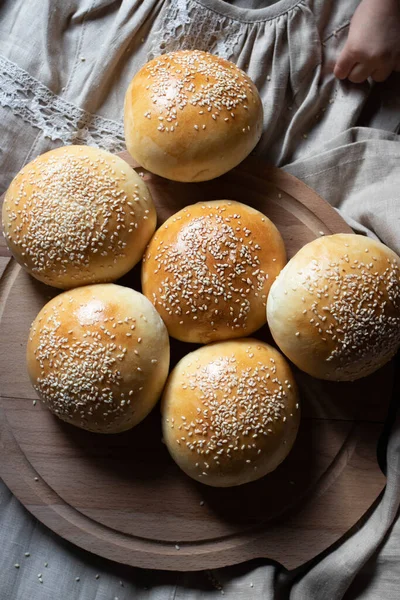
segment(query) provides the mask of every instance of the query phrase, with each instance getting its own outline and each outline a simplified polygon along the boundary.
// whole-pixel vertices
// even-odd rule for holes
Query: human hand
[[[340,79],[348,79],[354,83],[362,83],[369,77],[378,82],[384,81],[394,70],[400,70],[400,0],[362,0],[355,12],[351,21],[347,40],[337,60],[333,71],[335,76]]]

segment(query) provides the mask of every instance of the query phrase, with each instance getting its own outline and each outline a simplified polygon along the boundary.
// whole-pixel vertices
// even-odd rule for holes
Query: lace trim
[[[244,33],[239,22],[219,14],[204,7],[200,7],[189,0],[171,0],[165,3],[160,16],[160,28],[153,35],[153,42],[148,56],[149,60],[161,54],[176,50],[196,49],[210,52],[226,59],[230,59],[235,53],[236,46]]]
[[[115,121],[91,114],[81,109],[56,95],[48,88],[21,68],[4,57],[0,55],[0,77],[1,81],[0,96],[0,105],[11,109],[14,115],[21,117],[27,123],[41,130],[44,136],[54,141],[59,139],[64,145],[75,144],[82,144],[94,146],[113,152],[117,152],[125,149],[123,124]]]

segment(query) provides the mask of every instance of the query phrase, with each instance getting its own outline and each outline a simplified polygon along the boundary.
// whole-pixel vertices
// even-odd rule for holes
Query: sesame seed
[[[248,98],[256,94],[253,84],[246,74],[235,66],[220,60],[211,62],[205,53],[199,51],[181,52],[169,53],[168,57],[161,56],[148,63],[143,68],[149,82],[147,88],[149,92],[148,100],[151,105],[157,105],[158,110],[162,110],[162,118],[177,125],[177,113],[195,107],[198,114],[216,120],[222,110],[227,110],[233,119],[236,109],[240,106],[247,108],[245,104]],[[172,99],[168,93],[172,76],[174,77],[176,91]],[[206,81],[199,84],[194,79],[195,73],[203,76]],[[158,102],[159,97],[167,98],[161,107]],[[193,126],[198,131],[198,126]]]
[[[400,265],[396,260],[379,258],[379,271],[377,263],[361,260],[359,254],[349,251],[337,256],[335,246],[335,257],[325,264],[324,259],[313,259],[300,275],[298,282],[310,299],[310,310],[314,316],[308,320],[322,343],[331,345],[327,352],[326,362],[334,362],[330,369],[334,368],[337,373],[346,373],[346,378],[369,368],[377,358],[381,364],[392,357],[400,342]],[[365,254],[371,253],[373,248],[366,246],[364,250],[369,250]],[[345,248],[349,248],[352,244],[344,243]]]
[[[42,374],[35,383],[35,388],[46,405],[51,398],[52,409],[55,414],[66,421],[81,422],[87,412],[91,415],[93,411],[106,410],[105,416],[110,423],[121,416],[132,401],[124,397],[124,393],[119,394],[118,389],[122,381],[122,375],[118,365],[128,357],[128,349],[120,344],[116,344],[110,331],[115,331],[123,335],[126,327],[130,327],[131,318],[120,319],[109,316],[107,327],[103,326],[100,333],[88,327],[80,339],[73,334],[60,333],[61,320],[59,305],[54,302],[48,309],[40,324],[40,332],[35,357]],[[133,390],[130,390],[128,398],[132,398]],[[137,372],[141,374],[141,367],[137,367]],[[111,323],[115,324],[116,328],[112,330]],[[83,305],[77,300],[79,308]],[[70,309],[74,311],[74,302]],[[65,292],[71,294],[73,300],[73,292]],[[34,481],[40,481],[37,476]]]
[[[234,355],[220,355],[213,358],[213,369],[211,373],[208,364],[198,364],[198,359],[193,362],[190,369],[189,364],[184,374],[185,384],[181,387],[188,387],[193,395],[201,401],[195,418],[180,415],[187,435],[175,439],[178,445],[185,446],[200,458],[194,465],[200,471],[198,476],[207,477],[211,467],[208,456],[213,459],[212,463],[219,466],[221,458],[231,458],[234,452],[242,451],[243,467],[254,470],[253,462],[261,451],[255,440],[272,432],[271,425],[274,421],[284,421],[286,403],[289,392],[285,391],[277,373],[272,382],[268,377],[270,369],[278,370],[273,358],[270,366],[261,360],[254,362],[254,366],[243,368]],[[256,346],[249,345],[247,351],[257,348],[259,353],[263,348],[258,341]],[[291,389],[289,380],[285,379],[287,390]]]
[[[174,243],[162,243],[161,236],[156,233],[151,242],[145,257],[147,267],[151,273],[157,269],[159,273],[156,284],[149,280],[148,289],[149,296],[163,318],[172,319],[181,326],[185,324],[184,316],[194,325],[207,319],[212,328],[222,327],[227,328],[236,333],[238,328],[245,327],[250,313],[252,299],[259,297],[265,300],[270,286],[268,274],[260,268],[261,261],[266,250],[261,244],[254,243],[251,230],[240,221],[242,215],[238,214],[236,205],[228,208],[224,205],[207,205],[207,214],[193,217],[184,210],[174,215],[174,220],[181,220],[179,251]],[[231,223],[235,218],[235,226]],[[226,312],[230,316],[226,320]]]
[[[5,203],[5,213],[11,220],[17,206],[21,223],[18,227],[13,219],[5,237],[23,254],[30,271],[36,276],[44,276],[48,283],[62,286],[69,271],[83,283],[93,283],[92,270],[97,253],[102,253],[106,267],[125,254],[125,248],[131,237],[126,228],[132,220],[128,203],[130,199],[111,165],[105,162],[103,156],[92,155],[90,150],[83,150],[79,155],[73,154],[68,146],[46,155],[46,160],[39,156],[26,167],[23,180],[16,178],[12,202]],[[108,230],[110,215],[115,215],[117,224],[114,230]],[[137,195],[140,201],[137,209],[139,218],[142,199]],[[26,186],[30,186],[30,193],[26,193]]]

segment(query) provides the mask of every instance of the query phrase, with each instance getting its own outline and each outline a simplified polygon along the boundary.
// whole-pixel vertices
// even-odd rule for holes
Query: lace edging
[[[240,23],[203,7],[199,8],[196,4],[192,3],[188,0],[170,0],[165,3],[160,16],[160,27],[153,35],[153,43],[148,56],[149,60],[161,54],[177,50],[191,50],[196,49],[210,52],[226,59],[230,59],[234,56],[236,48],[243,34]]]
[[[4,57],[0,55],[0,76],[1,80],[0,99],[0,105],[9,108],[16,116],[20,117],[28,124],[41,130],[44,136],[54,141],[59,139],[64,145],[75,144],[82,144],[96,146],[112,152],[122,151],[125,147],[123,124],[85,111],[55,94],[47,87],[24,70]]]

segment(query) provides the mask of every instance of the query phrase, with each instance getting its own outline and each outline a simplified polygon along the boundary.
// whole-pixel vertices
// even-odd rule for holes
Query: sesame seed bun
[[[296,385],[291,371],[285,359],[276,349],[255,339],[248,338],[236,341],[228,341],[205,346],[185,356],[172,371],[165,387],[161,405],[164,440],[172,457],[181,469],[192,478],[210,486],[225,487],[241,485],[260,478],[272,471],[280,464],[291,450],[297,434],[300,417],[299,403]]]
[[[168,219],[157,231],[146,250],[142,267],[142,288],[145,295],[154,305],[162,317],[171,336],[182,341],[201,343],[246,336],[260,328],[266,321],[265,307],[270,286],[286,262],[286,255],[283,241],[275,225],[259,211],[240,203],[226,200],[220,200],[194,204],[180,211]]]
[[[112,284],[101,284],[77,288],[58,295],[45,305],[32,324],[27,345],[27,364],[29,376],[36,391],[43,402],[57,417],[71,424],[94,432],[115,433],[130,429],[144,419],[157,402],[167,378],[169,365],[169,338],[163,322],[149,301],[141,294],[128,288]]]
[[[268,323],[275,341],[285,355],[302,370],[318,378],[341,381],[352,380],[369,375],[390,360],[400,346],[400,259],[395,253],[383,244],[360,235],[350,234],[338,234],[317,239],[306,245],[292,258],[271,287],[267,308]]]
[[[208,53],[195,50],[171,52],[158,57],[146,64],[134,77],[126,93],[124,113],[125,117],[125,135],[127,148],[134,159],[151,172],[172,180],[188,182],[209,180],[219,176],[236,166],[253,150],[262,135],[263,114],[262,105],[257,89],[249,77],[233,63]]]
[[[6,194],[3,206],[3,228],[7,243],[16,260],[33,276],[46,284],[65,289],[91,283],[113,281],[129,271],[141,258],[147,244],[156,227],[156,213],[149,190],[142,180],[124,160],[105,151],[85,146],[67,146],[45,153],[24,167],[13,180]]]

